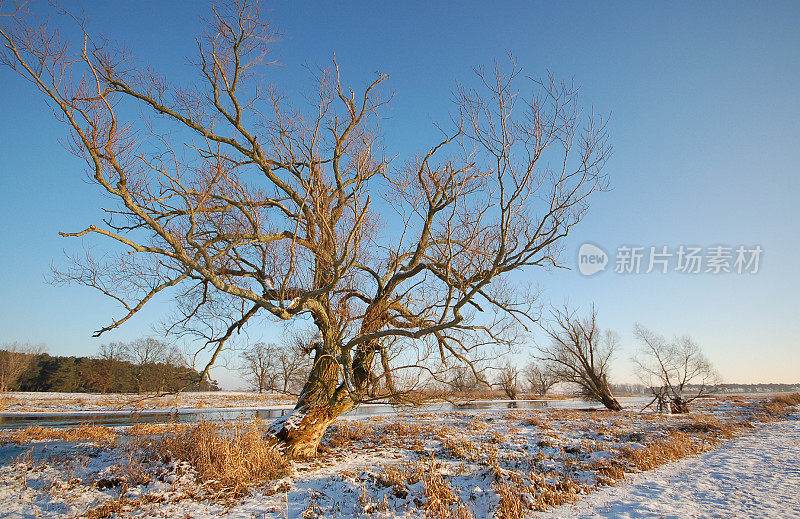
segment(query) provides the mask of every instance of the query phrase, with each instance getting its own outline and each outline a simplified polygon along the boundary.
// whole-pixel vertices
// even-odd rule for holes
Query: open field
[[[631,411],[514,410],[497,412],[450,412],[342,419],[326,434],[320,458],[302,462],[287,462],[263,436],[267,422],[140,425],[128,428],[80,427],[65,429],[31,428],[4,432],[0,449],[0,506],[8,517],[150,517],[321,517],[522,517],[576,501],[602,488],[617,486],[632,474],[653,469],[665,463],[711,450],[733,437],[750,435],[764,423],[787,417],[793,400],[784,398],[782,402],[737,398],[702,402],[692,415],[661,415]]]

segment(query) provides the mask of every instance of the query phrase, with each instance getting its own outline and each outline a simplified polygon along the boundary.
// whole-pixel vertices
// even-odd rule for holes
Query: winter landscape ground
[[[421,413],[400,411],[397,415],[342,419],[325,435],[321,456],[311,461],[285,461],[264,438],[267,422],[143,424],[126,427],[85,426],[68,428],[33,427],[4,430],[0,450],[0,509],[5,517],[258,517],[269,518],[292,517],[526,517],[544,513],[546,517],[788,517],[798,516],[800,424],[796,406],[800,397],[737,397],[704,400],[688,415],[666,415],[631,409],[620,412],[555,409]]]

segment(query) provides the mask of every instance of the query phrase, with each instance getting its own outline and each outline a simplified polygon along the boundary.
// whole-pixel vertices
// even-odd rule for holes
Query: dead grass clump
[[[33,441],[51,440],[74,441],[89,441],[107,444],[111,444],[115,442],[118,435],[112,428],[101,426],[84,424],[76,427],[66,428],[60,428],[44,427],[35,425],[5,433],[2,438],[2,441],[17,443],[27,443]]]
[[[789,408],[800,404],[800,394],[794,393],[795,394],[779,395],[774,397],[762,405],[762,412],[766,419],[782,419],[790,412]]]
[[[377,477],[378,483],[385,487],[405,488],[407,484],[413,485],[423,480],[426,469],[425,465],[417,461],[404,461],[396,464],[381,467],[380,473]]]
[[[692,417],[692,422],[679,427],[679,431],[687,433],[698,433],[708,435],[717,435],[726,438],[730,438],[734,436],[736,432],[736,427],[725,423],[711,415],[701,414]]]
[[[422,477],[425,499],[423,507],[426,517],[442,519],[474,519],[474,514],[456,495],[450,485],[442,476],[440,472],[440,466],[432,457]]]
[[[450,513],[450,506],[456,503],[458,500],[449,484],[434,467],[432,461],[432,465],[423,478],[425,501],[423,507],[427,517],[448,517]]]
[[[537,427],[541,428],[546,427],[546,423],[538,417],[533,416],[524,419],[521,423],[526,426]]]
[[[447,437],[442,440],[442,450],[448,457],[463,459],[474,459],[479,452],[473,442],[465,438],[453,438]]]
[[[773,398],[771,402],[777,403],[781,403],[787,406],[791,406],[800,405],[800,393],[792,393],[794,394],[780,395]]]
[[[499,499],[498,507],[495,511],[495,516],[499,519],[518,519],[524,517],[528,510],[528,506],[523,499],[522,493],[516,484],[508,482],[492,483],[492,488]]]
[[[699,444],[688,434],[681,432],[673,432],[665,439],[637,449],[625,447],[620,451],[624,459],[630,461],[636,469],[643,471],[652,469],[666,463],[688,456],[696,454],[704,450],[706,442]]]
[[[248,487],[257,484],[282,477],[288,473],[289,462],[280,452],[274,440],[268,438],[259,426],[242,422],[224,425],[201,421],[186,429],[176,432],[169,432],[147,444],[160,453],[189,463],[197,472],[200,480],[208,487],[217,492],[235,497],[248,494]]]
[[[126,503],[124,499],[112,499],[102,503],[101,505],[86,510],[81,516],[90,519],[104,519],[112,516],[121,514],[124,511]]]
[[[586,468],[595,472],[596,472],[597,485],[614,485],[619,481],[625,479],[625,471],[618,460],[600,460],[589,463]]]
[[[156,435],[168,433],[177,433],[186,431],[186,430],[194,425],[190,423],[138,423],[129,427],[127,431],[130,436],[143,436]]]
[[[82,514],[78,516],[93,519],[103,519],[114,516],[118,516],[123,512],[129,510],[140,510],[145,506],[149,504],[165,502],[166,498],[162,495],[146,494],[135,499],[129,499],[124,496],[116,499],[107,500],[98,506],[87,510]]]
[[[403,437],[419,436],[426,432],[425,427],[418,423],[412,423],[412,424],[401,422],[395,422],[384,426],[384,433],[387,435],[393,435]]]
[[[575,501],[579,493],[585,490],[586,485],[579,483],[568,478],[557,482],[553,484],[549,484],[541,480],[537,483],[537,489],[534,502],[531,507],[536,511],[542,511],[568,503]]]
[[[359,441],[374,432],[374,428],[365,425],[361,422],[343,422],[333,427],[328,440],[328,446],[335,448],[349,446],[355,441]]]

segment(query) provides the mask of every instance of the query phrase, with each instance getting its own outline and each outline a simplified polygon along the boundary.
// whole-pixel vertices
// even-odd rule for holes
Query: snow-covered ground
[[[798,485],[799,423],[795,414],[791,421],[762,424],[764,405],[749,398],[698,403],[697,415],[667,416],[631,411],[532,410],[432,412],[340,420],[325,436],[322,456],[309,462],[293,462],[281,478],[249,484],[250,492],[232,499],[222,498],[206,477],[170,452],[142,450],[140,439],[168,429],[94,428],[99,433],[76,440],[63,430],[7,431],[0,436],[0,516],[13,518],[100,517],[291,518],[352,517],[396,518],[447,517],[491,517],[504,507],[507,517],[528,516],[561,503],[579,500],[580,508],[560,507],[551,517],[570,515],[595,517],[688,516],[693,513],[721,516],[789,517],[798,510],[798,500],[786,501]],[[638,475],[643,461],[658,464],[677,457],[707,451],[701,457]],[[194,425],[174,424],[174,428],[190,428]],[[733,430],[742,436],[727,440]]]
[[[619,487],[608,487],[583,499],[576,505],[565,505],[540,516],[546,518],[695,518],[715,517],[736,518],[800,518],[800,416],[794,414],[786,420],[767,424],[755,431],[732,440],[716,450],[631,477]]]
[[[240,391],[217,391],[215,392],[184,392],[179,394],[159,397],[151,395],[125,394],[104,394],[44,392],[11,392],[3,394],[0,398],[0,411],[8,413],[21,412],[53,412],[57,413],[66,412],[72,413],[81,412],[110,412],[133,409],[144,410],[167,409],[247,408],[294,404],[295,398],[275,393],[264,393]]]

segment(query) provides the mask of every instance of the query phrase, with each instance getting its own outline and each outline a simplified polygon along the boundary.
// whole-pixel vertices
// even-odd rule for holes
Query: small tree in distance
[[[240,370],[252,387],[260,393],[264,391],[270,391],[295,396],[299,394],[305,380],[311,367],[309,352],[298,338],[293,343],[281,345],[261,343],[257,343],[241,353],[242,364]]]
[[[542,326],[550,340],[549,344],[541,345],[536,356],[544,365],[544,369],[550,371],[559,381],[569,383],[578,387],[583,397],[600,402],[608,409],[619,412],[622,408],[612,393],[608,379],[611,358],[618,343],[618,335],[610,329],[604,332],[598,328],[596,321],[597,313],[593,306],[588,317],[581,318],[575,310],[571,310],[565,305],[563,309],[552,308],[550,322]]]
[[[545,396],[548,392],[558,381],[553,371],[547,367],[540,368],[535,361],[531,361],[523,370],[522,375],[527,383],[530,393],[540,396]]]
[[[261,393],[275,386],[275,378],[277,374],[274,368],[276,345],[259,342],[244,350],[240,355],[242,363],[239,369],[243,377],[249,382],[251,387]]]
[[[500,369],[496,377],[496,384],[506,395],[510,400],[517,400],[519,389],[519,371],[517,367],[508,360]]]
[[[634,334],[642,349],[632,357],[639,380],[650,389],[661,410],[668,410],[672,413],[689,413],[689,403],[711,393],[719,382],[719,376],[697,343],[689,336],[677,337],[670,341],[639,324],[635,324]]]

